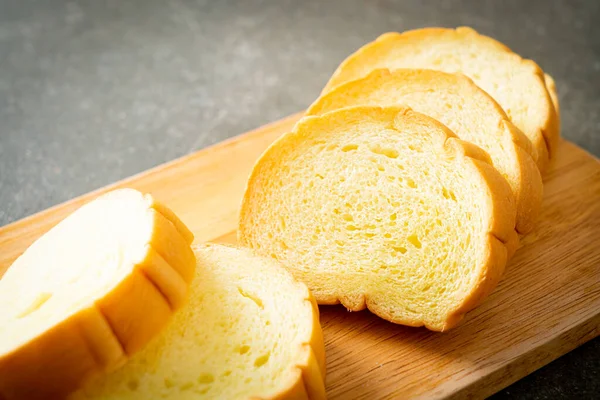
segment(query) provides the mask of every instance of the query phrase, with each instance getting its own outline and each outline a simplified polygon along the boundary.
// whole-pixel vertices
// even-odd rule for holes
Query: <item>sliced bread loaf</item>
[[[442,331],[456,325],[467,311],[477,305],[495,287],[518,240],[514,229],[516,212],[512,193],[506,181],[489,163],[489,156],[476,146],[460,141],[445,126],[433,119],[406,108],[355,107],[336,110],[319,117],[306,117],[298,123],[294,130],[278,139],[261,157],[251,173],[241,208],[239,228],[239,241],[259,253],[277,259],[299,279],[307,284],[320,304],[342,304],[354,312],[368,307],[374,313],[392,322]]]
[[[127,357],[136,352],[162,329],[174,311],[184,303],[189,283],[194,275],[195,261],[190,245],[194,236],[172,212],[149,196],[128,188],[108,193],[81,207],[33,243],[12,265],[0,281],[0,399],[41,399],[60,398],[93,376],[121,365]]]
[[[432,70],[400,69],[391,72],[386,69],[373,71],[365,77],[342,84],[319,98],[307,111],[307,115],[319,115],[339,108],[362,105],[378,106],[405,105],[416,111],[430,116],[446,125],[461,139],[479,146],[489,154],[495,167],[509,183],[516,199],[517,211],[516,227],[518,232],[523,234],[529,232],[533,227],[541,204],[543,188],[541,176],[531,154],[531,144],[521,131],[512,124],[500,106],[486,93],[465,76],[457,74],[450,74]]]
[[[289,273],[272,260],[260,258],[245,250],[218,245],[203,245],[195,249],[197,261],[197,273],[191,287],[189,303],[176,314],[168,327],[142,351],[136,355],[121,368],[94,381],[72,396],[72,400],[95,399],[127,400],[138,399],[275,399],[325,399],[324,384],[325,363],[324,347],[317,306],[306,286],[295,281]]]
[[[471,78],[474,82],[488,93],[502,106],[513,123],[527,135],[537,152],[537,164],[542,172],[554,150],[559,136],[559,127],[555,109],[545,84],[544,72],[532,61],[523,59],[502,44],[469,28],[463,27],[457,29],[429,28],[397,33],[387,33],[350,55],[337,69],[323,91],[325,93],[345,82],[364,76],[374,69],[381,68],[423,68],[440,70],[448,73],[460,72]]]

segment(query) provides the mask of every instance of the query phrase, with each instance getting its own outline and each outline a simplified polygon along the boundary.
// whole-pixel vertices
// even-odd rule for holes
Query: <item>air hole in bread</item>
[[[343,219],[346,221],[351,222],[354,220],[353,216],[351,214],[347,214],[347,213],[343,215]]]
[[[172,379],[168,378],[164,378],[164,387],[168,389],[169,389],[175,386],[175,383]]]
[[[139,385],[139,381],[136,379],[130,379],[127,384],[128,388],[132,391],[136,391],[138,389]]]
[[[398,253],[404,254],[408,251],[407,250],[405,247],[399,246],[393,246],[392,249],[396,252],[400,252]]]
[[[201,374],[197,379],[197,382],[201,384],[209,384],[214,382],[214,376],[210,373],[203,373],[205,374]]]
[[[342,147],[342,151],[345,152],[353,151],[358,149],[358,145],[354,144],[348,144]]]
[[[369,150],[373,152],[373,153],[385,156],[389,158],[395,159],[399,156],[399,152],[395,149],[391,148],[382,147],[379,145],[372,145]]]
[[[250,350],[250,346],[246,345],[241,345],[237,350],[237,352],[241,355],[245,354]]]
[[[23,318],[33,313],[42,307],[46,302],[52,298],[53,294],[51,293],[39,293],[34,300],[24,311],[17,315],[17,318]]]
[[[270,357],[270,352],[267,352],[267,353],[257,358],[256,359],[254,363],[255,367],[257,367],[257,368],[262,366],[268,362]]]
[[[416,234],[411,234],[407,239],[412,245],[419,249],[422,247],[422,243],[421,242]]]
[[[264,306],[262,300],[258,297],[252,294],[245,291],[240,287],[238,287],[238,290],[239,292],[242,296],[247,298],[252,301],[260,308],[264,308]]]
[[[443,197],[450,200],[457,201],[456,197],[453,191],[448,189],[444,187],[442,190]]]

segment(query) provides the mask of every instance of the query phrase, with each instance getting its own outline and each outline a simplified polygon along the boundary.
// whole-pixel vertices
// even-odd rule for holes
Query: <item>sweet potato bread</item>
[[[450,74],[432,70],[400,69],[392,71],[382,69],[374,71],[362,78],[342,84],[319,98],[307,111],[306,115],[318,115],[343,107],[363,105],[378,106],[405,105],[416,111],[432,117],[443,123],[461,139],[479,146],[490,155],[494,166],[508,182],[515,197],[517,208],[516,228],[519,233],[524,234],[532,230],[538,215],[542,199],[543,188],[541,175],[532,157],[532,146],[527,137],[509,121],[507,116],[499,105],[486,93],[465,76],[458,74]]]
[[[196,247],[197,273],[191,287],[189,303],[180,310],[166,329],[145,349],[136,355],[118,370],[91,383],[70,398],[79,400],[90,399],[96,400],[171,399],[324,399],[325,355],[317,305],[306,286],[295,281],[291,275],[275,261],[259,257],[246,250],[211,244]]]
[[[106,194],[80,208],[33,243],[13,264],[0,281],[0,399],[42,399],[61,398],[90,378],[115,368],[140,349],[164,327],[174,311],[185,302],[189,284],[194,274],[195,258],[190,246],[194,236],[171,211],[151,197],[130,189],[121,189]]]
[[[514,227],[516,210],[512,193],[506,181],[490,164],[489,156],[479,148],[459,140],[442,124],[431,118],[402,107],[370,107],[362,106],[333,111],[318,117],[306,117],[298,123],[294,130],[278,139],[261,157],[251,173],[241,207],[238,240],[258,253],[278,260],[310,288],[320,304],[342,304],[354,312],[368,307],[374,313],[392,322],[442,331],[454,326],[495,287],[518,241]]]
[[[493,39],[479,34],[471,28],[462,27],[457,29],[431,28],[419,29],[402,33],[387,33],[350,55],[337,69],[323,91],[325,93],[345,82],[359,78],[378,68],[419,68],[434,69],[451,73],[460,72],[471,78],[480,87],[492,96],[504,109],[511,120],[531,141],[537,154],[536,161],[541,171],[545,169],[559,138],[559,124],[557,114],[550,94],[546,86],[544,73],[535,62],[523,59],[504,45]]]

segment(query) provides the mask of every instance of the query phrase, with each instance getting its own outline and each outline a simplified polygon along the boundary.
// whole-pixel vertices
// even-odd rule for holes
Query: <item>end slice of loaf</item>
[[[527,135],[537,152],[536,161],[542,173],[552,155],[559,137],[559,128],[557,116],[551,97],[546,87],[544,73],[533,61],[523,59],[504,45],[489,37],[479,34],[471,28],[463,27],[455,29],[433,28],[418,29],[401,33],[387,33],[350,55],[336,70],[323,91],[325,93],[345,82],[359,78],[378,68],[419,68],[434,69],[452,73],[459,72],[468,76],[480,87],[492,96],[504,109],[513,123]]]
[[[237,249],[220,245],[204,245],[196,248],[197,273],[191,287],[189,303],[176,314],[168,327],[142,351],[136,355],[118,370],[93,382],[72,396],[72,400],[95,399],[127,400],[138,399],[239,399],[262,398],[325,399],[324,382],[325,364],[324,347],[317,306],[306,286],[295,281],[292,276],[275,261],[252,255],[249,250]]]
[[[541,175],[532,157],[531,143],[523,133],[511,123],[501,107],[486,93],[465,76],[458,74],[450,74],[432,70],[400,69],[390,72],[387,68],[373,71],[365,77],[342,84],[319,98],[307,111],[307,115],[320,115],[333,110],[346,107],[363,105],[374,106],[406,105],[416,111],[432,117],[443,123],[461,139],[479,146],[489,154],[495,167],[508,182],[515,197],[517,208],[516,230],[522,234],[528,233],[533,227],[541,205],[543,190]]]
[[[106,194],[80,208],[33,243],[12,265],[0,281],[0,399],[37,399],[60,398],[93,376],[115,368],[141,348],[164,327],[170,317],[185,301],[189,284],[194,274],[195,260],[190,245],[194,236],[171,211],[151,197],[130,189],[121,189]]]
[[[510,188],[503,177],[490,165],[488,155],[476,146],[460,141],[444,126],[431,118],[406,108],[353,107],[334,111],[319,117],[304,117],[291,132],[281,137],[261,157],[252,171],[242,203],[239,226],[239,241],[259,253],[279,260],[300,280],[307,284],[320,304],[341,304],[356,312],[365,308],[392,322],[442,331],[454,326],[495,287],[518,240],[514,229],[516,209]]]

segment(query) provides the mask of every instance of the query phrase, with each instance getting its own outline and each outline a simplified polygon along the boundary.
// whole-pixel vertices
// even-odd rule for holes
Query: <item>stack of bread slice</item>
[[[193,235],[172,211],[151,197],[129,188],[108,193],[83,206],[33,243],[13,264],[0,281],[0,399],[118,399],[315,398],[324,398],[325,355],[317,305],[306,286],[294,280],[291,274],[272,260],[261,258],[245,250],[216,245],[191,246]]]
[[[532,231],[542,202],[542,173],[554,153],[559,135],[558,103],[553,80],[532,61],[523,59],[502,44],[469,28],[448,29],[430,28],[401,33],[388,33],[361,48],[342,62],[322,92],[293,130],[279,139],[262,155],[251,173],[242,204],[239,223],[239,242],[279,261],[312,290],[319,304],[341,304],[354,311],[366,308],[391,322],[443,331],[453,327],[494,289],[519,242],[518,235]]]

